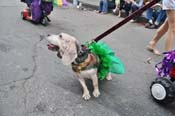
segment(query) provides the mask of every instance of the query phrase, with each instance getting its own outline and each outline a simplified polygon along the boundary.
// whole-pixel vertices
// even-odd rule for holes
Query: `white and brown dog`
[[[63,64],[67,65],[71,65],[74,72],[76,72],[78,79],[82,86],[83,90],[83,96],[82,96],[85,100],[89,100],[91,96],[85,82],[85,78],[91,79],[92,80],[94,89],[93,94],[95,97],[99,97],[100,93],[98,84],[97,69],[99,63],[100,63],[99,59],[95,55],[91,53],[87,50],[86,52],[82,52],[80,45],[78,43],[77,39],[76,39],[72,36],[69,35],[65,33],[62,33],[58,35],[47,35],[46,39],[49,42],[48,47],[49,50],[55,51],[57,52],[57,56],[62,60]],[[111,74],[109,73],[106,78],[107,80],[111,80]]]

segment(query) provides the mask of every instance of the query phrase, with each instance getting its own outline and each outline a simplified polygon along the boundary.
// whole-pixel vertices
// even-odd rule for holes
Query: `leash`
[[[137,10],[127,17],[112,27],[98,36],[92,40],[96,42],[97,42],[103,38],[111,33],[126,23],[137,16],[138,15],[142,13],[147,9],[154,5],[155,4],[161,0],[152,0],[151,2],[145,5],[139,9]]]

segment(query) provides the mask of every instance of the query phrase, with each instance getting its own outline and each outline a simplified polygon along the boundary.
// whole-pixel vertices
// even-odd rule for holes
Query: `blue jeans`
[[[128,3],[124,1],[123,0],[121,4],[120,8],[121,6],[120,10],[123,9],[125,10],[125,15],[128,16],[129,14],[130,9],[131,11],[131,5],[133,4],[129,3]]]
[[[146,13],[146,17],[148,20],[152,20],[157,22],[160,23],[160,22],[164,22],[166,18],[166,11],[164,10],[156,11],[151,8],[150,8],[148,9],[147,9]]]
[[[100,0],[99,7],[99,11],[102,12],[107,13],[108,11],[108,1],[106,0]]]
[[[132,13],[139,9],[139,7],[135,5],[132,4],[131,7],[131,13]],[[132,19],[136,20],[140,15],[137,16]]]
[[[132,13],[139,9],[140,8],[135,5],[132,5],[131,7],[131,11]]]
[[[75,5],[75,6],[79,4],[79,0],[73,0],[73,5]]]

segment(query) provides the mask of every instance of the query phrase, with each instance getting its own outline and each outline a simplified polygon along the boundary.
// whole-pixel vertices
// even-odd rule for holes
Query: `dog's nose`
[[[50,34],[46,35],[49,36],[50,36]]]

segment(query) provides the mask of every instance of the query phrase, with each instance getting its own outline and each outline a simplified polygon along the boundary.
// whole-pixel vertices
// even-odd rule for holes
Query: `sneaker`
[[[131,19],[130,22],[133,23],[136,21],[133,19]]]
[[[154,24],[148,27],[150,29],[156,29],[160,26]]]
[[[106,12],[102,12],[99,14],[103,14],[104,15],[108,13]]]
[[[152,24],[148,22],[148,23],[145,24],[145,28],[149,28]]]
[[[116,13],[116,9],[114,9],[112,10],[114,14]]]
[[[47,25],[49,21],[48,21],[47,17],[45,17],[41,20],[41,24],[45,26]]]
[[[103,11],[95,10],[96,13],[101,13]]]
[[[82,3],[79,3],[77,6],[78,9],[81,9],[82,7]]]
[[[120,12],[119,9],[113,9],[113,14],[117,16],[119,16]]]

